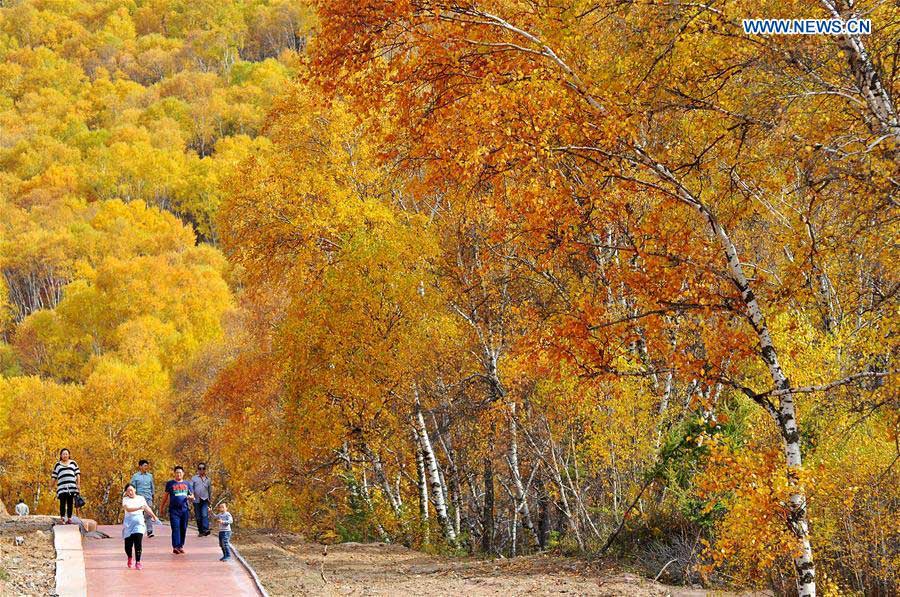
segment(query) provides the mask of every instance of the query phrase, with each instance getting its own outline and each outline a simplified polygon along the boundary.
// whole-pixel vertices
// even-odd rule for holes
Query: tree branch
[[[839,380],[825,384],[795,388],[791,388],[780,390],[772,390],[769,394],[775,397],[790,394],[823,392],[840,386],[849,384],[860,379],[885,377],[897,373],[897,371],[865,371],[851,375]]]

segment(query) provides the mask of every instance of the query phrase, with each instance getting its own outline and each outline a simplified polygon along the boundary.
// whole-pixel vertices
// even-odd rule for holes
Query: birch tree
[[[765,11],[769,6],[626,6],[611,2],[527,8],[512,2],[464,3],[322,3],[323,27],[316,59],[323,70],[346,69],[362,78],[322,82],[369,103],[390,84],[394,109],[411,134],[396,152],[405,159],[436,161],[425,177],[437,187],[449,180],[488,194],[538,253],[563,255],[601,235],[604,223],[625,230],[633,249],[644,267],[638,280],[633,270],[618,272],[642,319],[664,330],[663,316],[696,310],[723,333],[723,341],[740,359],[686,359],[677,366],[682,375],[728,383],[762,407],[780,433],[791,491],[788,524],[799,545],[794,564],[799,594],[816,594],[812,544],[809,536],[806,489],[798,478],[803,465],[796,389],[789,380],[781,349],[770,328],[771,315],[805,299],[807,290],[784,278],[789,270],[808,275],[789,257],[810,250],[805,235],[792,234],[818,195],[828,196],[828,209],[815,211],[816,220],[871,207],[855,194],[874,191],[873,215],[894,184],[897,160],[884,142],[895,133],[896,115],[860,40],[845,36],[839,40],[848,54],[850,77],[827,72],[815,61],[828,60],[827,39],[807,43],[742,37],[738,19]],[[571,344],[588,362],[586,374],[624,374],[603,350],[614,334],[596,333],[610,313],[594,304],[580,308],[593,333],[568,329]],[[862,155],[846,147],[844,123],[868,149]],[[856,232],[872,238],[890,219],[876,217]],[[859,370],[827,383],[842,384],[887,372]],[[634,327],[627,318],[618,322],[615,335],[630,334]],[[765,377],[735,375],[747,367],[762,367]],[[878,247],[865,258],[881,263],[887,255]],[[811,103],[825,97],[826,110],[813,111]],[[840,259],[840,250],[833,250],[827,259]],[[850,118],[843,111],[848,104],[855,108]]]

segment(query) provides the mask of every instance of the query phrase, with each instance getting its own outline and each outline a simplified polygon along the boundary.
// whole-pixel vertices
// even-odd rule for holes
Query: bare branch
[[[886,377],[897,373],[897,371],[866,371],[853,374],[844,378],[830,383],[819,385],[771,391],[771,396],[780,396],[790,394],[824,392],[839,386],[846,385],[861,379]]]

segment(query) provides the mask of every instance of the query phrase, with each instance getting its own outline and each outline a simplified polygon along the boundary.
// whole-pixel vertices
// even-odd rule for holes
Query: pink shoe
[[[142,564],[141,562],[137,562],[135,565],[135,568],[138,570],[142,570],[143,568]]]
[[[127,562],[127,566],[128,568],[132,568],[133,563],[133,559],[132,557],[128,557]]]

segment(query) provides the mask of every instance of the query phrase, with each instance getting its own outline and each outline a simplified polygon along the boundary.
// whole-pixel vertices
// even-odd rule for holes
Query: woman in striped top
[[[52,471],[52,478],[55,482],[57,495],[60,503],[60,516],[65,524],[71,524],[74,498],[80,492],[80,470],[76,462],[70,458],[70,454],[67,448],[60,450],[59,459]]]

